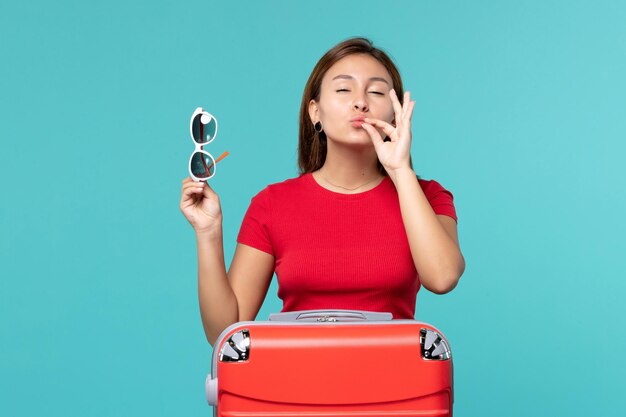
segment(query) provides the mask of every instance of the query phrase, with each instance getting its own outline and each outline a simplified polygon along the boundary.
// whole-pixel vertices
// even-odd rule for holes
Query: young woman
[[[276,271],[284,311],[333,308],[392,312],[394,319],[414,317],[416,296],[420,286],[441,295],[456,286],[466,266],[458,242],[456,216],[452,194],[435,181],[419,180],[412,168],[410,155],[412,114],[414,105],[409,93],[404,93],[399,72],[388,56],[364,38],[353,38],[340,43],[326,53],[316,65],[305,87],[300,113],[299,146],[300,176],[267,187],[254,197],[243,220],[230,270],[226,271],[223,253],[222,216],[218,195],[205,182],[195,183],[189,177],[183,181],[180,209],[197,232],[199,299],[203,325],[208,341],[213,344],[223,329],[237,321],[254,320],[265,298],[272,276]]]

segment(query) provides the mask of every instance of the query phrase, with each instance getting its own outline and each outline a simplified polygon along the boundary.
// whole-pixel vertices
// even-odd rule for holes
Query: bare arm
[[[183,182],[180,208],[196,232],[198,259],[198,293],[202,323],[208,341],[212,346],[223,329],[240,320],[253,320],[262,304],[268,289],[274,269],[274,256],[245,245],[238,245],[228,275],[225,268],[222,229],[222,216],[218,195],[205,183],[195,183],[187,177]]]
[[[221,229],[219,235],[209,236],[197,234],[198,252],[198,292],[201,316],[205,333],[208,341],[213,346],[222,331],[230,325],[239,321],[254,320],[263,302],[268,290],[274,270],[274,256],[245,245],[238,243],[228,275],[225,270]]]
[[[410,163],[411,129],[411,118],[415,102],[410,100],[410,92],[405,92],[403,104],[400,103],[394,90],[390,90],[389,96],[395,113],[395,126],[386,121],[366,117],[362,126],[370,135],[380,162],[385,168],[393,182],[398,193],[402,217],[414,263],[424,287],[433,292],[441,294],[451,291],[456,285],[465,268],[465,262],[458,243],[456,222],[447,216],[437,216],[432,209],[420,186]],[[381,134],[376,128],[380,129],[390,140],[384,141]]]
[[[198,295],[203,328],[208,341],[212,346],[222,330],[238,320],[238,305],[236,297],[228,281],[224,260],[222,232],[220,223],[219,229],[212,232],[196,233],[198,262]]]
[[[434,293],[441,294],[451,291],[457,284],[465,268],[465,262],[459,246],[456,221],[448,216],[435,214],[421,188],[414,172],[410,169],[394,172],[393,178],[398,192],[402,216],[408,239],[413,260],[420,277],[423,286]]]
[[[251,321],[255,319],[264,301],[274,273],[275,265],[275,259],[272,255],[249,246],[242,244],[237,244],[233,260],[228,274],[231,286],[235,294],[238,301],[238,321]]]

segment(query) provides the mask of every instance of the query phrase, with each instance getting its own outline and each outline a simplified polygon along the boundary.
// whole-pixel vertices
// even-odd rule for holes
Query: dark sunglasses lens
[[[200,144],[205,144],[209,142],[214,139],[217,131],[217,124],[216,119],[206,114],[201,113],[195,116],[192,122],[192,129],[193,137],[194,141]]]
[[[192,157],[191,162],[191,171],[196,178],[202,179],[206,179],[211,177],[214,173],[215,164],[213,158],[208,155],[199,152],[195,152]]]

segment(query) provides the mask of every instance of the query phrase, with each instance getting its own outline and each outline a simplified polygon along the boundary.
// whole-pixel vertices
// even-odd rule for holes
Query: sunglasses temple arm
[[[217,161],[218,162],[223,159],[230,154],[228,153],[230,152],[226,151],[221,155],[219,156],[215,162],[217,165]]]
[[[215,160],[215,164],[230,154],[228,153],[230,152],[226,151]],[[208,168],[207,173],[209,172],[208,170],[210,170],[213,166],[213,164],[211,164]]]
[[[207,166],[205,159],[203,158],[201,158],[202,162],[205,172],[205,173],[208,177],[210,174],[210,169],[213,165],[214,164],[208,165]]]

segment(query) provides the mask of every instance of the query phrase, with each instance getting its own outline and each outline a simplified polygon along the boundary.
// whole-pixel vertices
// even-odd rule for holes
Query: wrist
[[[416,177],[416,174],[413,169],[409,166],[403,166],[405,167],[396,168],[398,169],[388,170],[387,172],[389,176],[394,183],[396,183],[398,179],[405,177]]]
[[[218,218],[213,224],[208,227],[201,229],[196,229],[196,238],[199,240],[212,239],[217,238],[221,238],[222,234],[222,218]]]

